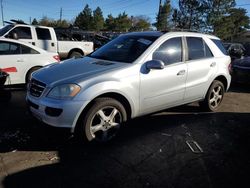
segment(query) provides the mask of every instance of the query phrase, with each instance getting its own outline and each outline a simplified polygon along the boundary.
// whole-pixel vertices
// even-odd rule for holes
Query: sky
[[[0,2],[2,1],[3,8],[3,12],[4,20],[8,21],[12,19],[20,19],[28,23],[35,18],[38,20],[45,16],[52,19],[56,20],[60,18],[60,10],[62,7],[62,19],[65,19],[71,21],[82,11],[87,3],[93,11],[99,6],[102,9],[105,19],[108,14],[115,16],[125,11],[129,16],[133,15],[134,16],[145,15],[151,18],[151,22],[154,22],[156,15],[158,11],[159,4],[159,0],[0,0]],[[248,16],[250,16],[250,0],[236,0],[237,7],[245,8],[248,12]],[[178,1],[172,1],[172,6],[175,7]],[[2,18],[0,15],[0,28],[2,25]]]

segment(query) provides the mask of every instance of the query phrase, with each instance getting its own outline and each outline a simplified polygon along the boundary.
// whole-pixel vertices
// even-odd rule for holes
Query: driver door
[[[183,60],[183,41],[182,37],[176,37],[167,40],[160,45],[152,54],[152,60],[160,60],[165,64],[164,69],[158,70],[155,69],[147,70],[143,68],[140,75],[141,82],[140,93],[140,110],[141,114],[144,114],[160,110],[183,103],[184,96],[185,92],[185,87],[187,75],[187,66]],[[145,63],[142,67],[146,67]]]

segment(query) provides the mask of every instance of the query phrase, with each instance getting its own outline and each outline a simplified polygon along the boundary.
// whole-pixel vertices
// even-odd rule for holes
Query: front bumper
[[[73,130],[78,119],[82,111],[89,102],[90,101],[68,100],[59,100],[47,98],[45,97],[37,98],[27,94],[26,99],[28,106],[29,109],[33,116],[35,117],[41,121],[49,125],[56,127],[70,128]]]

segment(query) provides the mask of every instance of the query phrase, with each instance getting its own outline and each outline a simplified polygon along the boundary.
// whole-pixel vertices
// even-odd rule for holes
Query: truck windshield
[[[89,56],[94,58],[113,61],[123,62],[127,63],[131,63],[134,61],[149,47],[159,36],[151,36],[127,35],[123,35],[113,40],[97,50],[91,54]]]
[[[15,26],[13,25],[8,25],[0,29],[0,36],[2,36],[6,33],[12,28]]]

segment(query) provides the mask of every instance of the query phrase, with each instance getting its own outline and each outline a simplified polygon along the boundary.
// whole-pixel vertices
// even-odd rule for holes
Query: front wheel
[[[224,87],[223,83],[217,80],[214,80],[209,89],[204,100],[205,101],[200,102],[200,106],[205,110],[214,112],[215,111],[221,106],[221,103],[223,99],[225,90]]]
[[[121,126],[122,122],[126,121],[127,120],[127,116],[126,111],[123,105],[118,101],[114,99],[110,98],[99,98],[95,100],[93,104],[87,112],[87,113],[83,115],[85,117],[80,118],[80,121],[78,121],[79,125],[77,135],[80,136],[80,139],[90,141],[94,140],[100,142],[106,142],[110,140],[116,136]]]

